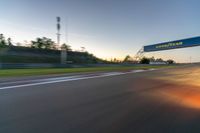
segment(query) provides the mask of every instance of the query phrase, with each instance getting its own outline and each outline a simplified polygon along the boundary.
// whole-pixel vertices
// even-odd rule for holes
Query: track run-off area
[[[0,80],[0,132],[5,133],[56,133],[123,133],[177,133],[200,133],[200,65],[196,64],[192,65],[179,66],[174,68],[142,70],[137,70],[122,72],[107,72],[80,74],[65,76],[48,77],[24,78]]]

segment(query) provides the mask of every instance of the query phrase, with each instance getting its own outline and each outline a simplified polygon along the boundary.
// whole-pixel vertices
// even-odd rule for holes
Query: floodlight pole
[[[61,18],[59,17],[57,17],[57,45],[60,46],[60,36],[61,36],[60,32],[61,26],[60,27]],[[61,46],[61,64],[66,64],[66,57],[67,59],[66,49],[65,48]]]
[[[56,32],[57,38],[57,45],[60,45],[60,35],[61,37],[60,30],[61,27],[60,26],[60,21],[61,21],[60,17],[57,17],[57,34]]]

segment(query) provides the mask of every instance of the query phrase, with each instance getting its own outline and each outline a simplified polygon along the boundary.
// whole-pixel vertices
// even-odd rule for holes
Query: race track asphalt
[[[0,133],[200,133],[200,65],[189,65],[175,68],[157,70],[134,73],[119,74],[108,76],[98,76],[91,78],[72,80],[52,83],[48,83],[35,85],[36,79],[27,81],[23,77],[22,81],[14,79],[6,81],[7,80],[0,80]],[[4,88],[10,86],[17,86],[20,84],[31,84],[27,86]]]

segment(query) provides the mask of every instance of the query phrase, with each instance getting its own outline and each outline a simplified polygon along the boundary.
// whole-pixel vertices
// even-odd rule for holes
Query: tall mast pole
[[[57,44],[60,48],[60,36],[61,36],[60,32],[61,26],[60,27],[61,18],[59,17],[57,17]],[[66,49],[61,46],[61,58],[60,56],[61,60],[61,64],[66,64],[66,60],[67,56]]]
[[[59,17],[57,17],[57,45],[60,45],[60,35],[61,37],[60,30],[61,26],[60,25],[61,18]]]

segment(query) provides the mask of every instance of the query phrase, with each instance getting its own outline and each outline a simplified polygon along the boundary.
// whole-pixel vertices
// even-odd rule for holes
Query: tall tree
[[[61,48],[65,49],[67,51],[72,51],[71,46],[64,43],[65,44],[62,44]]]
[[[123,62],[130,62],[131,61],[131,57],[132,56],[128,55],[124,58]]]
[[[144,57],[140,60],[140,64],[149,64],[150,63],[150,59],[145,57]]]
[[[11,38],[8,38],[7,41],[8,45],[11,46],[12,46],[12,42]]]
[[[166,61],[169,63],[167,64],[174,64],[176,62],[174,60],[170,59]]]
[[[165,61],[161,58],[156,59],[157,62],[161,62]]]
[[[1,46],[5,46],[6,45],[6,41],[4,35],[2,34],[0,34],[0,44]]]
[[[55,49],[56,47],[55,42],[48,38],[44,37],[42,38],[36,38],[36,40],[35,41],[31,41],[31,47],[33,48],[48,49]]]

